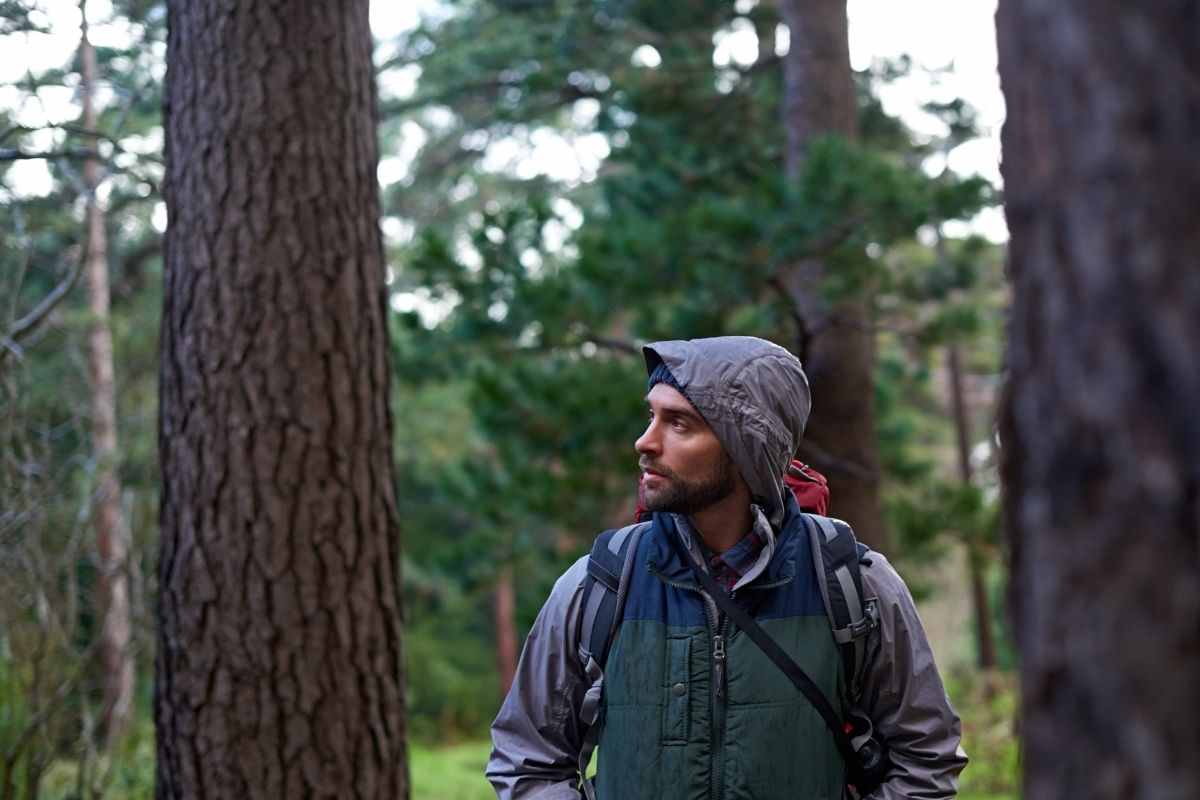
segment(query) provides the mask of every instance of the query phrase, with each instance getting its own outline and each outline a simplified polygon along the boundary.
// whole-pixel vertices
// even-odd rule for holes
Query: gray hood
[[[747,483],[754,499],[763,509],[774,528],[778,529],[784,516],[783,475],[800,442],[812,403],[808,383],[800,361],[784,348],[756,337],[731,336],[701,339],[654,342],[642,348],[649,374],[661,363],[666,365],[690,402],[705,419]]]

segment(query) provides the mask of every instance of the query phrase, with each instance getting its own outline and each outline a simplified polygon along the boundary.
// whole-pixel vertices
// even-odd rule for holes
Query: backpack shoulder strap
[[[624,605],[640,538],[652,523],[646,522],[604,531],[596,538],[589,556],[583,588],[583,612],[580,624],[580,656],[586,672],[591,672],[590,667],[595,668],[601,675],[622,617]],[[601,724],[601,688],[593,687],[585,698],[580,721],[587,728],[579,756],[578,769],[581,789],[588,800],[595,800],[594,789],[585,777]]]
[[[857,541],[850,526],[843,521],[819,515],[804,514],[819,584],[834,638],[840,648],[849,696],[853,702],[860,696],[866,664],[868,635],[878,626],[877,599],[864,597],[860,565],[870,551]]]
[[[634,556],[641,534],[651,523],[639,523],[621,528],[604,531],[596,538],[589,556],[583,590],[583,613],[580,632],[580,642],[586,653],[603,669],[622,613]]]

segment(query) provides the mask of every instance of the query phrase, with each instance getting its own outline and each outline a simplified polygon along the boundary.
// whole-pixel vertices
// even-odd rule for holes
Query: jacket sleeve
[[[578,760],[585,732],[580,721],[580,708],[591,683],[580,660],[578,639],[583,587],[587,563],[586,555],[559,578],[526,638],[512,686],[491,728],[493,749],[485,772],[500,800],[579,800]]]
[[[872,645],[862,693],[863,710],[870,716],[875,729],[890,750],[892,767],[884,784],[869,796],[869,800],[940,800],[957,797],[958,775],[968,762],[961,745],[961,723],[948,698],[909,589],[884,556],[872,552],[870,565],[862,568],[865,595],[878,597],[880,622]]]

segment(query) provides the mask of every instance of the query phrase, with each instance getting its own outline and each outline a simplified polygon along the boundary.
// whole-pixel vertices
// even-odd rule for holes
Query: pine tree
[[[163,480],[155,715],[158,741],[159,798],[408,797],[396,517],[387,335],[376,169],[375,94],[367,3],[181,2],[170,3],[166,97],[167,206],[166,277],[162,334],[160,452]]]
[[[1200,797],[1200,728],[1195,721],[1200,702],[1200,559],[1196,558],[1200,533],[1200,388],[1195,346],[1200,339],[1200,272],[1193,263],[1200,243],[1200,166],[1194,149],[1200,135],[1200,52],[1196,39],[1200,13],[1193,3],[1119,4],[1001,0],[997,16],[1001,75],[1008,116],[1003,133],[1006,211],[1011,234],[1009,265],[1013,288],[1008,391],[1001,434],[1008,534],[1012,549],[1012,602],[1021,653],[1025,796],[1179,800]]]
[[[818,253],[791,264],[781,277],[802,331],[796,349],[806,367],[813,393],[813,406],[801,455],[827,474],[833,499],[832,512],[850,522],[859,538],[877,549],[887,549],[888,538],[880,498],[881,475],[875,426],[874,397],[875,336],[871,292],[865,285],[829,298],[829,265]],[[794,181],[802,179],[806,154],[819,137],[834,135],[853,141],[858,135],[857,100],[849,59],[848,26],[845,0],[781,0],[781,15],[790,32],[789,50],[784,59],[783,121],[786,133],[786,168]]]

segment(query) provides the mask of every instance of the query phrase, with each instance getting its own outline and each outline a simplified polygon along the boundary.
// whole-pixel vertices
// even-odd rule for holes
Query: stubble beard
[[[736,489],[736,470],[731,459],[726,454],[720,464],[706,477],[692,483],[681,479],[674,473],[651,464],[642,464],[643,469],[648,468],[666,479],[666,486],[662,489],[652,492],[642,487],[642,504],[645,509],[652,512],[658,511],[692,515],[704,510],[731,495]]]

